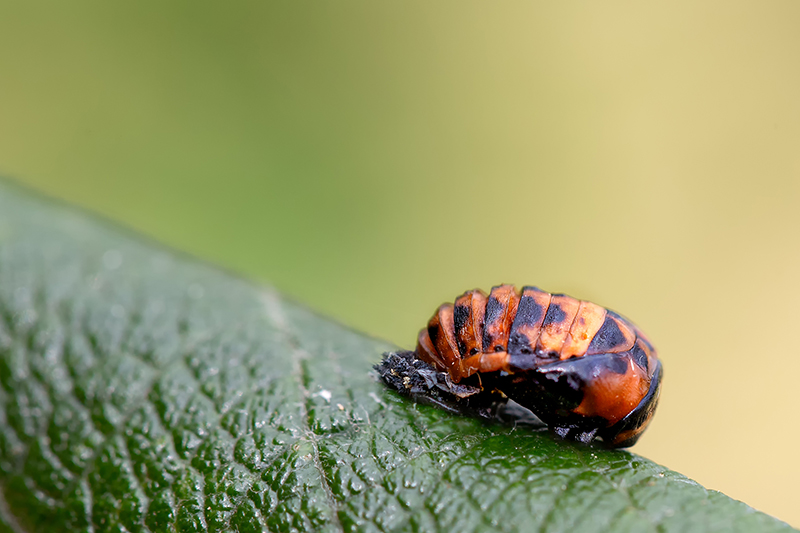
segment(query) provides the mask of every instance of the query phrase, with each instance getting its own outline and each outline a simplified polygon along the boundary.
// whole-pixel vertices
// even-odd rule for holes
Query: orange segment
[[[507,352],[492,352],[490,353],[485,353],[480,356],[480,372],[493,372],[506,369],[509,361],[509,356]]]
[[[608,310],[603,324],[593,338],[585,354],[590,355],[602,353],[620,353],[629,350],[633,347],[636,337],[632,327],[628,322],[618,315]]]
[[[593,303],[585,301],[581,301],[577,314],[564,343],[561,349],[560,358],[563,360],[575,356],[583,356],[586,352],[592,340],[597,332],[602,326],[606,316],[606,309]]]
[[[422,360],[432,365],[440,370],[445,371],[447,368],[439,356],[434,346],[431,341],[427,328],[424,328],[419,332],[416,350],[417,356]]]
[[[482,327],[487,297],[481,290],[473,290],[465,293],[456,300],[454,308],[454,323],[455,335],[460,356],[463,358],[477,354],[481,352],[483,331]]]
[[[610,427],[634,410],[647,393],[650,385],[650,379],[641,368],[628,358],[626,374],[618,374],[612,371],[606,371],[585,385],[584,397],[580,405],[573,411],[577,414],[588,416],[600,416],[607,420]]]
[[[456,375],[460,375],[460,361],[453,332],[453,304],[444,304],[439,307],[436,313],[429,322],[427,330],[431,341],[442,362],[455,381],[460,380]]]
[[[487,300],[485,314],[485,323],[482,342],[482,349],[484,353],[507,350],[508,337],[513,320],[516,314],[519,298],[513,285],[502,285],[492,288]]]
[[[510,332],[508,346],[508,352],[513,355],[532,354],[536,346],[541,329],[551,298],[551,294],[534,287],[524,287],[521,295],[516,314]]]
[[[548,353],[559,353],[565,341],[580,306],[580,301],[574,298],[564,295],[558,294],[551,297],[550,305],[545,316],[536,348]]]

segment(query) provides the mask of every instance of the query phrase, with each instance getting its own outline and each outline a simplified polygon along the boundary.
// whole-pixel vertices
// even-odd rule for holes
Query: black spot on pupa
[[[634,362],[639,366],[646,371],[648,370],[648,361],[646,352],[642,348],[640,344],[641,340],[639,340],[629,352]]]
[[[485,322],[482,341],[483,351],[487,353],[495,339],[491,335],[490,329],[498,324],[503,317],[505,313],[507,306],[502,304],[497,298],[490,296],[487,301],[485,313]]]
[[[523,294],[518,305],[516,317],[515,317],[512,329],[524,326],[535,326],[539,324],[542,319],[544,312],[543,306],[539,305],[533,297],[528,295]]]
[[[493,324],[502,318],[505,308],[505,307],[498,299],[494,297],[489,297],[486,305],[485,316],[485,321],[487,325]]]
[[[470,310],[468,306],[458,305],[454,307],[454,327],[456,332],[460,331],[465,328],[470,314]]]
[[[544,327],[550,324],[557,324],[561,323],[566,319],[567,315],[558,304],[551,304],[548,309],[545,317],[543,323],[543,327]]]
[[[628,365],[626,357],[620,357],[615,354],[614,356],[605,359],[605,367],[613,372],[621,375],[625,374],[628,370]]]
[[[429,324],[428,329],[428,333],[431,341],[434,346],[434,348],[437,344],[438,337],[439,333],[439,327],[437,326],[430,326]]]
[[[524,287],[522,296],[518,305],[517,312],[510,332],[509,341],[509,354],[532,353],[532,348],[529,338],[519,330],[534,327],[540,324],[544,311],[544,307],[536,302],[532,296],[524,294],[527,291],[533,290],[540,291],[534,287]]]
[[[606,316],[605,321],[592,340],[586,352],[587,355],[599,353],[609,352],[615,347],[626,343],[626,338],[619,328],[616,321],[612,316]]]
[[[468,319],[470,315],[470,308],[462,305],[456,305],[454,308],[454,328],[456,333],[458,349],[462,358],[466,355],[467,349],[464,339],[469,335],[468,332],[464,331],[466,328]]]
[[[524,354],[529,354],[533,353],[533,350],[526,335],[516,332],[518,333],[511,333],[509,339],[509,354],[515,355]]]

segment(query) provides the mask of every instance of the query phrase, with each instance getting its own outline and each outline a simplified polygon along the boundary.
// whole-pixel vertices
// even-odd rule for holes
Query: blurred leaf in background
[[[362,330],[408,347],[434,307],[467,289],[505,282],[534,284],[618,309],[643,327],[658,347],[667,371],[659,417],[634,451],[799,526],[795,489],[800,467],[795,448],[800,432],[791,415],[798,407],[794,378],[800,370],[800,349],[793,340],[798,320],[800,145],[800,4],[787,0],[761,4],[740,1],[646,5],[629,2],[552,4],[513,2],[493,7],[477,2],[379,4],[357,1],[335,4],[242,2],[234,6],[200,2],[4,4],[0,9],[0,172],[100,212],[173,245],[273,284],[304,302]]]

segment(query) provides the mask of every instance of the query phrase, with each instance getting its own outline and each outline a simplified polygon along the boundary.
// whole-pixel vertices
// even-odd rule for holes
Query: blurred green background
[[[265,282],[358,329],[409,347],[435,307],[465,290],[507,282],[536,285],[600,303],[632,317],[656,343],[665,364],[665,383],[659,415],[634,451],[800,527],[797,379],[800,363],[800,3],[790,0],[767,2],[553,2],[407,1],[400,3],[349,0],[344,2],[4,2],[0,8],[0,173],[113,218],[163,242]]]

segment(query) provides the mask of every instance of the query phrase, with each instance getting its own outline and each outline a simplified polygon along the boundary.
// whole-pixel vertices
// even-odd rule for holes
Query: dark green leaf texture
[[[556,442],[546,433],[489,424],[412,403],[385,389],[369,372],[389,345],[349,330],[288,301],[275,293],[152,245],[73,210],[32,197],[5,183],[0,188],[0,532],[43,531],[145,532],[176,531],[625,531],[792,531],[787,525],[636,455]]]

